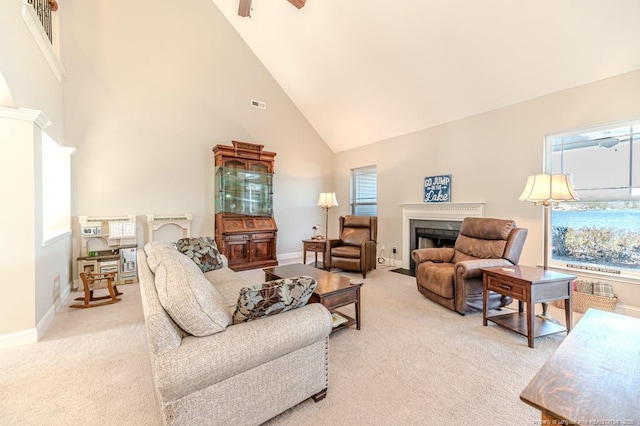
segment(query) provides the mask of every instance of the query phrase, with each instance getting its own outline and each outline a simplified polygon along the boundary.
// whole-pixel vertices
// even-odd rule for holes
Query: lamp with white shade
[[[539,174],[529,176],[519,200],[532,202],[537,206],[542,205],[544,208],[544,223],[543,244],[544,248],[543,257],[543,269],[548,269],[549,236],[547,230],[550,223],[550,206],[554,205],[562,201],[578,201],[579,197],[575,192],[570,174],[559,174]],[[543,308],[543,312],[540,316],[543,318],[555,321],[547,313],[548,303],[542,303]]]
[[[321,193],[318,200],[318,206],[322,207],[325,211],[325,231],[326,233],[325,238],[328,238],[328,211],[333,207],[338,205],[335,193],[331,193],[327,192],[328,193]]]

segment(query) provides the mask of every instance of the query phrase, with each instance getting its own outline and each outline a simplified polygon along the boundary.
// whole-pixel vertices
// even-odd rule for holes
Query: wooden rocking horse
[[[115,303],[121,300],[118,296],[122,295],[124,293],[119,292],[116,285],[112,284],[115,278],[115,273],[113,272],[99,274],[87,273],[83,272],[79,274],[83,283],[84,291],[84,297],[75,298],[75,300],[83,301],[83,304],[73,304],[69,306],[72,308],[88,308],[106,305]],[[104,296],[94,297],[93,293],[95,289],[104,289],[105,287],[108,291],[110,295]],[[96,303],[90,303],[95,301],[101,301]]]

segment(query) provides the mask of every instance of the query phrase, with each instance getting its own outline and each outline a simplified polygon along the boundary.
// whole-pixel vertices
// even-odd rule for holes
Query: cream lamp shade
[[[539,174],[529,176],[519,200],[533,202],[537,205],[543,205],[547,206],[560,201],[576,201],[580,199],[574,190],[570,174],[560,174]]]
[[[338,206],[338,204],[335,193],[320,193],[317,205],[323,208],[328,209],[335,206]]]

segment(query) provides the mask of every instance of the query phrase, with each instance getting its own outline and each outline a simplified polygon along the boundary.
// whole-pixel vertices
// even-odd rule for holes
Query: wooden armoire
[[[230,268],[235,271],[273,266],[278,264],[276,257],[277,228],[273,213],[273,181],[274,165],[276,153],[264,151],[262,145],[232,140],[232,146],[224,145],[213,146],[215,170],[215,239],[219,249],[228,259]]]

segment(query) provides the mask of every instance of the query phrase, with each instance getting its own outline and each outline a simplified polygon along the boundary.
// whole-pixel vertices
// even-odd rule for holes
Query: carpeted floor
[[[461,316],[429,301],[416,291],[414,278],[382,269],[368,273],[362,292],[362,330],[346,329],[335,334],[330,338],[329,390],[326,399],[318,403],[307,400],[270,421],[269,425],[424,425],[443,422],[452,425],[534,425],[540,420],[540,413],[519,400],[519,393],[562,341],[564,334],[536,339],[534,349],[528,348],[524,337],[493,325],[483,328],[481,314]],[[85,310],[64,308],[57,314],[42,340],[36,345],[0,350],[0,425],[161,425],[161,420],[153,388],[138,285],[121,286],[124,295],[121,303]],[[261,269],[240,273],[255,283],[264,279]],[[556,318],[562,318],[562,311],[549,308]],[[351,306],[343,311],[352,315]],[[343,273],[353,278],[359,274]]]

